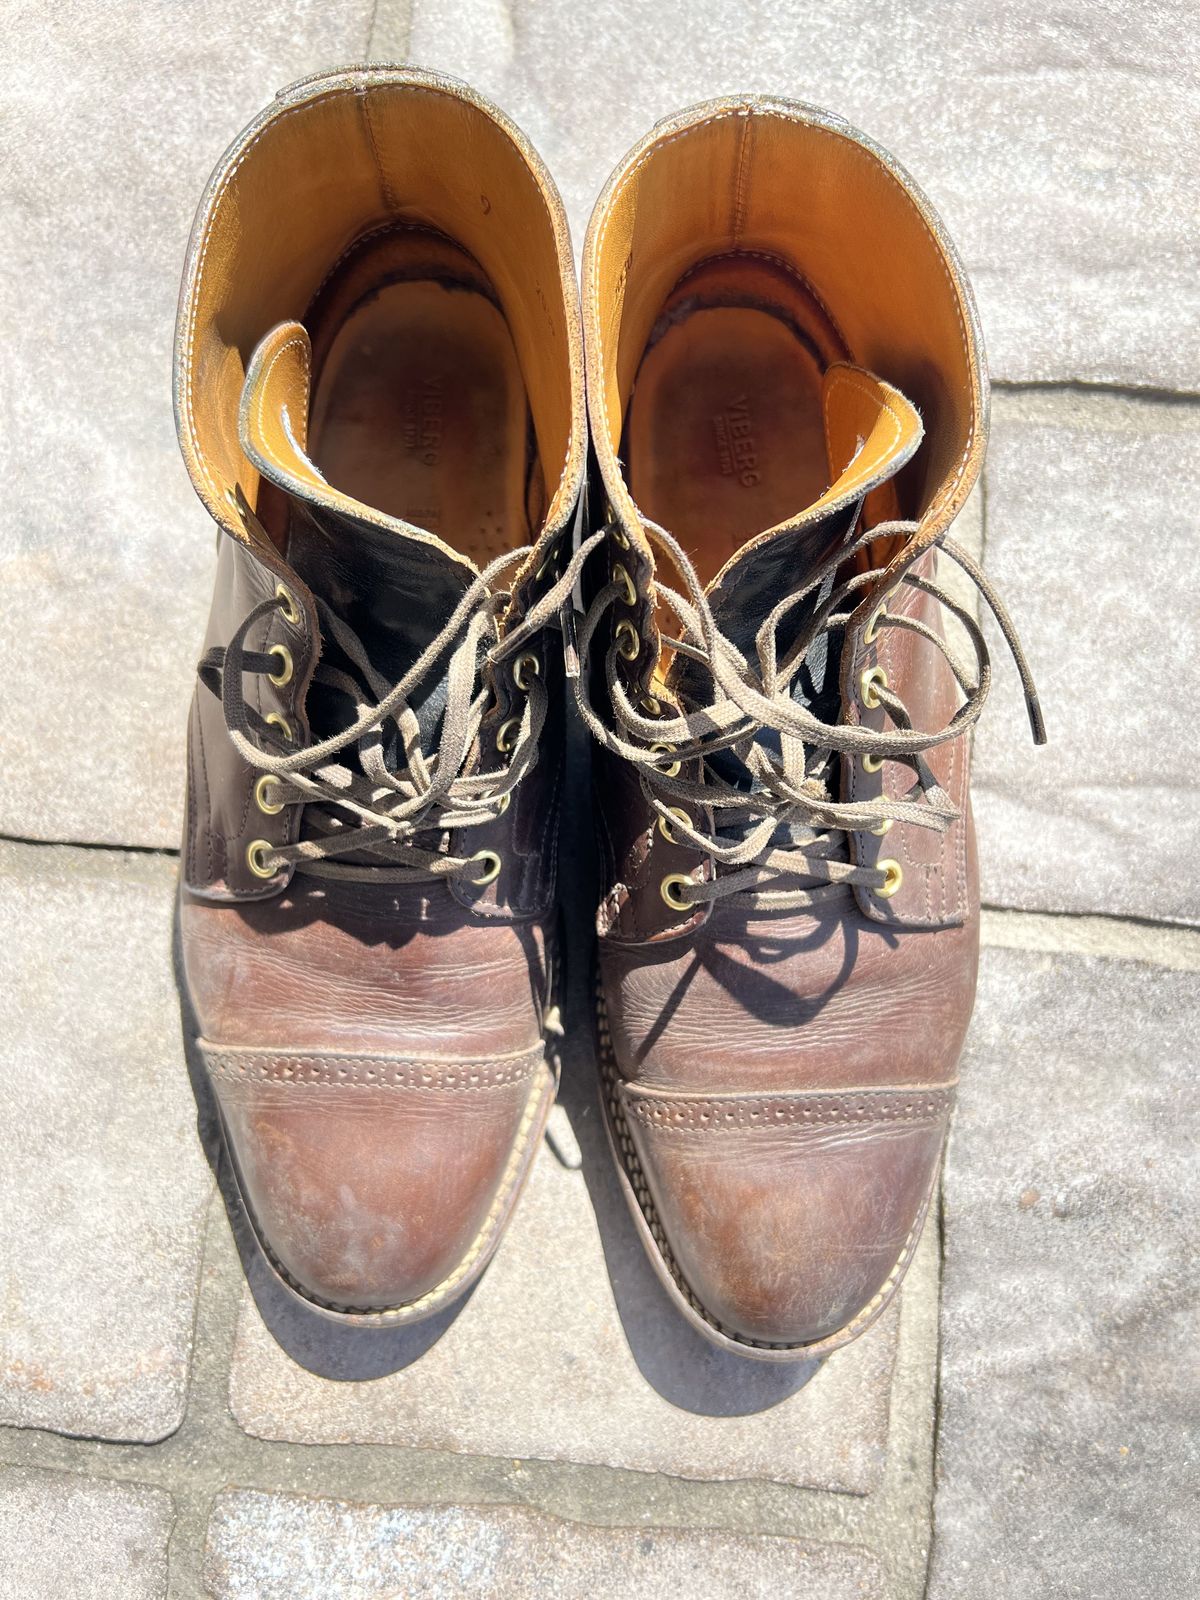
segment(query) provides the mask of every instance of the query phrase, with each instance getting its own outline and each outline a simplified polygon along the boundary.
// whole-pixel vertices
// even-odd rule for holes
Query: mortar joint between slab
[[[1165,970],[1184,971],[1200,970],[1200,927],[1126,915],[1046,911],[984,904],[982,911],[981,942],[985,948],[1007,948],[1056,954],[1069,954],[1135,962]]]

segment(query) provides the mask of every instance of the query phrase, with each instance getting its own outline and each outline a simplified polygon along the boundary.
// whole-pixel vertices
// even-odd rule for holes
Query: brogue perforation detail
[[[667,1132],[701,1132],[733,1127],[753,1129],[772,1126],[873,1124],[903,1121],[928,1122],[947,1114],[953,1105],[954,1087],[936,1089],[867,1091],[787,1098],[774,1096],[732,1101],[709,1099],[644,1099],[636,1095],[624,1096],[624,1111],[641,1123]]]
[[[221,1083],[270,1083],[325,1087],[371,1087],[404,1090],[461,1091],[489,1091],[524,1081],[543,1061],[543,1048],[540,1044],[534,1049],[508,1061],[454,1064],[335,1054],[308,1055],[207,1049],[204,1053],[211,1077]]]
[[[936,1181],[930,1187],[892,1271],[876,1293],[839,1332],[813,1345],[783,1345],[751,1338],[734,1331],[715,1318],[691,1288],[672,1251],[629,1128],[621,1087],[625,1084],[616,1065],[603,990],[597,980],[596,1000],[597,1040],[602,1092],[612,1138],[641,1214],[678,1294],[698,1318],[731,1344],[780,1354],[794,1350],[799,1358],[816,1349],[826,1353],[849,1343],[872,1323],[888,1303],[907,1270],[919,1241]]]

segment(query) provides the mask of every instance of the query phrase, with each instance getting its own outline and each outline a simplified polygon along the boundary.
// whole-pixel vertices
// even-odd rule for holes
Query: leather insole
[[[643,513],[673,533],[692,557],[701,581],[707,585],[746,541],[804,510],[828,488],[829,472],[822,407],[822,379],[827,364],[844,356],[839,337],[800,279],[756,257],[731,256],[707,262],[686,277],[667,300],[640,364],[626,418],[624,449],[630,492]]]
[[[529,410],[521,369],[508,325],[473,262],[446,240],[431,240],[416,231],[382,240],[373,260],[391,279],[360,294],[370,276],[371,252],[350,264],[344,283],[357,297],[347,306],[348,292],[333,294],[339,314],[331,327],[327,319],[315,340],[319,362],[309,428],[309,455],[328,483],[373,507],[436,534],[480,566],[530,540],[529,473]],[[437,276],[421,276],[416,252],[424,252]],[[397,276],[398,253],[404,255],[404,276]]]

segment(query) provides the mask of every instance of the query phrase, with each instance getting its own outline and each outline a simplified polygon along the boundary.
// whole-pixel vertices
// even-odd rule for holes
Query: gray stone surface
[[[1038,680],[1051,737],[1046,749],[1033,749],[1008,651],[991,628],[997,683],[975,740],[975,779],[985,901],[1005,906],[1150,917],[1192,923],[1200,920],[1200,807],[1195,803],[1196,597],[1200,590],[1200,405],[1117,396],[998,395],[986,472],[986,566],[1021,629]]]
[[[1200,1562],[1200,1378],[1195,1355],[1200,1326],[1194,1255],[1200,1222],[1195,1155],[1200,1128],[1196,1020],[1200,978],[1127,961],[987,950],[946,1173],[941,1382],[931,1600],[1091,1597],[1137,1600],[1194,1593]]]
[[[242,1491],[220,1496],[210,1526],[204,1576],[212,1600],[361,1600],[427,1597],[431,1600],[522,1600],[534,1596],[589,1600],[608,1592],[633,1600],[678,1596],[684,1588],[692,1600],[725,1600],[734,1593],[748,1600],[884,1600],[882,1571],[870,1553],[854,1547],[705,1532],[587,1527],[511,1507],[381,1507]]]
[[[182,788],[182,737],[194,666],[202,647],[214,540],[179,458],[171,412],[171,336],[187,234],[207,176],[228,142],[282,83],[365,54],[371,0],[333,6],[314,0],[274,0],[251,8],[232,0],[108,4],[91,0],[69,6],[19,5],[5,7],[4,155],[0,162],[0,324],[5,349],[0,391],[0,674],[5,687],[0,703],[0,831],[25,837],[177,846]]]
[[[789,93],[842,110],[896,149],[941,205],[975,276],[996,375],[1012,380],[1066,378],[1196,389],[1197,276],[1192,134],[1200,109],[1196,38],[1182,1],[1135,7],[1071,0],[1051,17],[1027,0],[1005,8],[908,0],[882,16],[856,0],[803,9],[767,0],[731,21],[711,2],[600,0],[595,4],[414,1],[410,30],[406,0],[329,6],[310,0],[276,0],[251,12],[231,1],[103,5],[90,0],[68,8],[17,6],[7,20],[0,313],[6,352],[0,383],[0,669],[7,689],[0,707],[0,832],[40,838],[173,846],[179,836],[181,726],[205,614],[213,539],[178,459],[169,407],[170,337],[185,239],[206,175],[229,139],[282,82],[354,58],[410,57],[473,78],[528,126],[565,188],[579,237],[593,198],[616,158],[657,117],[700,97],[739,88]]]
[[[0,1600],[163,1600],[167,1593],[167,1546],[174,1516],[170,1495],[161,1490],[63,1474],[0,1466]]]
[[[596,0],[585,6],[549,0],[413,0],[412,57],[473,79],[505,104],[533,137],[564,189],[579,239],[594,197],[617,159],[660,117],[716,94],[757,91],[811,101],[841,113],[892,149],[930,193],[959,244],[978,291],[993,371],[1007,380],[1081,379],[1195,389],[1200,385],[1200,356],[1190,331],[1200,320],[1194,130],[1200,114],[1200,40],[1187,0],[1128,6],[1120,0],[1066,0],[1051,10],[1031,0],[987,7],[974,0],[904,0],[882,9],[859,0],[832,0],[818,7],[765,0],[732,11],[713,0]]]
[[[0,843],[0,1101],[4,1108],[4,1178],[0,1190],[0,1422],[114,1439],[157,1440],[177,1427],[183,1413],[203,1222],[211,1181],[196,1138],[194,1102],[184,1064],[171,960],[174,863],[159,858]]]
[[[666,1301],[628,1221],[591,1104],[571,1110],[584,1166],[568,1171],[545,1147],[498,1256],[457,1319],[434,1333],[346,1332],[292,1310],[257,1271],[253,1278],[262,1315],[248,1292],[241,1308],[231,1379],[231,1406],[242,1427],[260,1437],[316,1443],[391,1443],[496,1456],[563,1460],[662,1472],[691,1479],[765,1479],[861,1494],[877,1486],[883,1471],[896,1336],[896,1313],[814,1373],[811,1365],[772,1367],[724,1355],[692,1332]],[[936,1295],[934,1240],[929,1236],[904,1292]]]

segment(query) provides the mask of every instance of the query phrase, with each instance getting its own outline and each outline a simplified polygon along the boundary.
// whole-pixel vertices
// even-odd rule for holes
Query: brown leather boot
[[[191,715],[181,925],[186,980],[237,1179],[263,1246],[285,1282],[324,1309],[395,1323],[426,1317],[466,1290],[488,1261],[520,1191],[555,1091],[543,1037],[555,1027],[555,840],[562,743],[559,621],[584,458],[581,346],[572,258],[560,198],[536,154],[499,111],[454,81],[413,71],[363,67],[288,88],[229,149],[206,190],[190,245],[178,325],[175,395],[180,445],[198,493],[221,530],[214,605]]]
[[[787,102],[744,98],[704,104],[661,125],[616,170],[594,212],[584,254],[584,323],[592,433],[610,512],[602,579],[578,632],[580,708],[599,742],[597,796],[606,884],[599,915],[600,1038],[610,1132],[635,1220],[659,1274],[686,1317],[720,1346],[780,1361],[824,1354],[866,1329],[890,1300],[913,1254],[935,1181],[976,981],[979,894],[968,792],[969,733],[988,691],[988,654],[972,615],[941,586],[939,553],[965,568],[997,611],[1022,668],[1038,742],[1041,720],[1013,632],[975,564],[945,536],[977,476],[984,447],[988,394],[974,306],[958,260],[929,204],[891,158],[836,117]],[[969,649],[945,642],[946,615]]]

